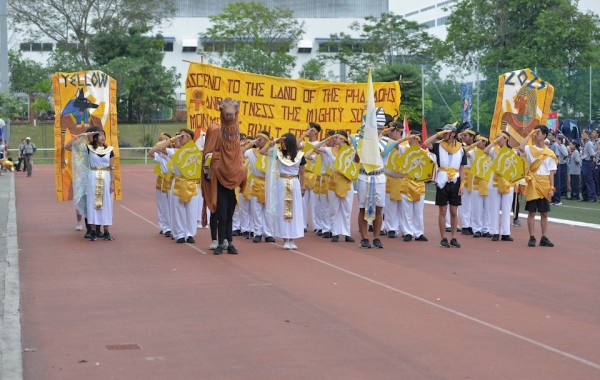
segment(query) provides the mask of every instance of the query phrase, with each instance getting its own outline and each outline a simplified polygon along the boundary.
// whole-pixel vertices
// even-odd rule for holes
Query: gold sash
[[[258,202],[262,204],[265,204],[265,177],[254,176],[252,183],[251,195],[256,197]]]
[[[474,180],[473,179],[474,177],[472,173],[471,174],[471,169],[467,167],[466,166],[464,172],[465,182],[465,186],[468,192],[472,192],[473,188],[473,184]]]
[[[306,190],[307,189],[311,189],[314,191],[315,186],[316,182],[317,176],[316,174],[311,172],[305,171],[304,180]]]
[[[495,174],[494,172],[493,186],[497,188],[500,194],[504,194],[509,193],[512,186],[512,184],[505,179],[499,174],[496,172]]]
[[[490,195],[489,194],[489,190],[488,185],[490,184],[486,181],[477,177],[473,177],[473,190],[477,190],[479,191],[479,195],[484,196]]]
[[[386,174],[386,193],[390,195],[390,200],[395,201],[401,201],[402,198],[403,188],[405,188],[404,183],[404,178],[400,177],[396,177]]]
[[[94,207],[98,210],[103,208],[103,201],[104,189],[105,175],[109,168],[92,168],[95,177],[94,198]]]
[[[175,184],[173,190],[173,194],[178,196],[181,203],[188,203],[192,197],[198,194],[197,184],[197,180],[189,180],[182,176],[177,176],[176,174],[175,179]]]
[[[526,195],[526,201],[529,201],[544,198],[550,201],[551,199],[549,193],[551,185],[549,175],[542,175],[534,174],[530,172],[526,177],[527,183],[528,183]]]
[[[410,202],[415,202],[420,200],[421,195],[425,194],[425,185],[424,181],[419,181],[406,177],[404,181],[406,190],[407,197]]]
[[[173,182],[174,177],[172,173],[171,174],[170,172],[165,174],[163,179],[161,191],[166,194],[168,193],[171,188],[171,186]]]
[[[250,185],[251,186],[246,185],[242,193],[243,197],[245,200],[249,200],[251,198],[252,194],[252,186]],[[254,179],[257,178],[251,173],[249,173],[247,179],[247,183],[250,184],[252,184]]]
[[[351,188],[352,181],[349,180],[346,176],[339,172],[333,172],[331,177],[329,189],[334,191],[337,196],[341,198],[346,198],[348,192]]]
[[[284,181],[283,194],[283,207],[284,205],[283,212],[284,220],[293,220],[293,179],[298,177],[295,175],[287,175],[281,174],[280,177]]]
[[[459,172],[458,169],[457,169],[450,167],[439,167],[439,170],[441,170],[447,173],[448,178],[448,182],[451,182],[457,176]]]
[[[328,196],[329,185],[330,181],[330,176],[326,174],[325,174],[317,176],[315,183],[315,186],[313,190],[315,194],[321,194],[327,196]]]
[[[156,191],[157,190],[162,190],[163,177],[159,176],[157,176],[156,186],[155,184]]]

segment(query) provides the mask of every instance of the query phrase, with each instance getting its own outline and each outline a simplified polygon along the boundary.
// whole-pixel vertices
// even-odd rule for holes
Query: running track
[[[239,255],[214,256],[208,250],[209,230],[199,230],[195,244],[177,244],[159,235],[155,222],[153,166],[123,166],[123,200],[115,203],[114,241],[89,242],[74,230],[75,218],[72,204],[56,202],[52,167],[37,165],[31,178],[16,172],[16,191],[25,379],[510,379],[600,379],[600,262],[596,229],[552,224],[550,236],[556,248],[527,248],[527,227],[513,228],[514,243],[459,237],[463,249],[439,249],[435,206],[425,206],[427,243],[382,238],[385,250],[360,250],[357,243],[332,243],[311,233],[298,241],[298,251],[283,251],[280,245],[236,239]],[[353,221],[353,237],[358,241],[357,224]]]

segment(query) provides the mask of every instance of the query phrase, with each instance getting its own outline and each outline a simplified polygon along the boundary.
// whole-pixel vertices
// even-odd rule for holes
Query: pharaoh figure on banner
[[[518,147],[523,140],[536,126],[546,124],[554,92],[553,86],[540,78],[537,74],[527,68],[499,75],[499,83],[494,114],[490,131],[490,139],[494,138],[500,130],[507,131],[510,136],[508,143],[510,147]]]
[[[114,161],[113,173],[115,184],[114,189],[115,199],[122,200],[120,176],[120,166],[118,140],[117,132],[116,81],[108,75],[98,70],[91,70],[69,73],[58,72],[52,75],[54,102],[56,118],[54,131],[56,191],[58,201],[72,200],[74,191],[73,185],[75,180],[74,173],[81,172],[84,161],[74,161],[75,154],[65,149],[65,145],[84,133],[91,127],[98,127],[104,132],[107,145],[113,147]]]

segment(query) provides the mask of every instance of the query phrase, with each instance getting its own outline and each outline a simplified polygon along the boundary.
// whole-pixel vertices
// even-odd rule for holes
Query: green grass
[[[561,206],[551,206],[551,212],[549,213],[549,217],[558,219],[575,221],[598,224],[600,223],[600,202],[590,203],[586,202],[570,201],[563,198]],[[433,202],[435,199],[435,184],[426,184],[426,190],[425,199]],[[520,214],[528,213],[524,209],[525,203],[525,199],[523,195],[520,202]],[[521,218],[524,225],[526,221]]]

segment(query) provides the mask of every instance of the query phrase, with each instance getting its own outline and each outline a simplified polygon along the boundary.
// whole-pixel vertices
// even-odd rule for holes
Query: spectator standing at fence
[[[558,159],[558,169],[560,182],[556,184],[557,190],[562,198],[563,197],[565,198],[569,195],[567,194],[568,164],[569,156],[567,147],[565,144],[566,137],[562,134],[557,137],[558,150],[559,154],[557,155]]]
[[[596,202],[597,199],[594,178],[595,165],[594,160],[598,160],[597,153],[594,148],[594,145],[590,138],[591,131],[585,129],[582,133],[583,150],[582,155],[582,169],[581,173],[582,177],[582,195],[583,201],[592,202]]]
[[[569,145],[570,154],[569,161],[569,168],[570,182],[571,192],[569,200],[580,200],[580,191],[581,169],[582,162],[581,157],[579,150],[579,143],[575,141],[571,141]]]
[[[554,175],[554,183],[557,188],[552,197],[551,201],[552,205],[561,205],[561,194],[560,190],[561,176],[561,172],[557,169]],[[549,131],[547,138],[548,138],[549,142],[548,146],[553,152],[558,159],[560,158],[560,148],[558,142],[556,141],[557,131]]]
[[[600,152],[600,129],[597,128],[591,131],[591,140],[592,140],[595,152],[595,161],[594,174],[594,178],[596,193],[596,199],[600,198],[600,160],[599,156]]]
[[[22,149],[22,154],[24,158],[25,164],[25,168],[27,172],[27,176],[30,177],[32,174],[32,166],[33,162],[32,159],[37,149],[37,148],[34,143],[33,144],[30,137],[26,137],[25,142]]]

